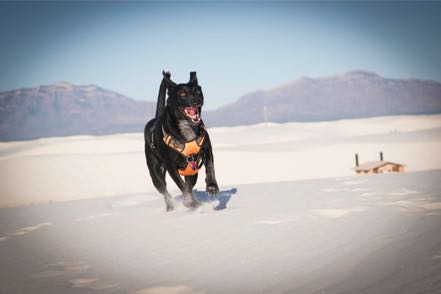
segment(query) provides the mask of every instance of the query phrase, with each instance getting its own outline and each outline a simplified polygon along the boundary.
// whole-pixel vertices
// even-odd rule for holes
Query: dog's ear
[[[190,79],[188,83],[190,84],[197,85],[198,85],[198,80],[196,74],[196,72],[190,72]]]
[[[166,73],[163,69],[162,75],[163,73],[163,80],[165,81],[167,89],[169,92],[169,93],[171,92],[173,88],[177,86],[178,85],[169,78],[171,78],[171,74],[168,70]]]

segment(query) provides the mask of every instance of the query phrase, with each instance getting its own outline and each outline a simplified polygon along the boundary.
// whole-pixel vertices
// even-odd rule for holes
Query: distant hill
[[[235,102],[212,111],[204,111],[203,118],[207,126],[229,126],[255,124],[267,120],[272,122],[309,121],[317,121],[395,115],[441,113],[441,82],[410,79],[388,79],[371,72],[361,71],[353,71],[341,75],[316,79],[308,78],[301,78],[290,83],[273,89],[257,91],[244,95]],[[64,82],[60,82],[53,85],[14,90],[0,93],[0,141],[25,140],[43,137],[78,135],[98,135],[128,132],[142,132],[145,124],[154,114],[156,102],[137,101],[117,93],[93,85],[79,86]]]
[[[62,136],[86,134],[99,135],[123,132],[142,132],[145,122],[154,114],[155,103],[134,100],[119,94],[93,85],[79,86],[64,82],[60,82],[53,85],[21,89],[0,93],[0,141],[33,139],[43,137]]]
[[[253,124],[263,122],[266,116],[268,120],[273,122],[308,121],[317,121],[408,114],[428,114],[441,112],[441,83],[433,81],[427,81],[412,79],[390,79],[384,78],[374,73],[363,71],[352,71],[341,75],[315,79],[309,78],[301,78],[290,83],[271,90],[259,91],[247,94],[240,98],[236,102],[207,113],[204,120],[210,126],[229,126]]]

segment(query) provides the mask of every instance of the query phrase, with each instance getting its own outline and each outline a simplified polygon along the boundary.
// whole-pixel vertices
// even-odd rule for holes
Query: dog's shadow
[[[227,204],[230,200],[232,196],[233,195],[237,193],[237,188],[233,188],[229,190],[219,191],[216,195],[212,196],[211,196],[204,191],[198,191],[197,189],[193,190],[193,195],[196,200],[202,203],[211,203],[215,201],[216,201],[220,202],[214,208],[214,210],[222,210],[227,208]],[[176,196],[177,200],[182,201],[182,195],[178,195],[180,196]]]

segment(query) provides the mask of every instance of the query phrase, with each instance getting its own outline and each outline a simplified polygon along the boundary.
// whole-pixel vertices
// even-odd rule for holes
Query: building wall
[[[376,172],[379,173],[396,172],[404,172],[404,166],[397,165],[388,163],[388,164],[382,166],[376,169]]]
[[[388,163],[380,167],[367,171],[356,171],[356,174],[359,175],[376,174],[380,173],[399,172],[404,172],[404,166],[392,164]]]

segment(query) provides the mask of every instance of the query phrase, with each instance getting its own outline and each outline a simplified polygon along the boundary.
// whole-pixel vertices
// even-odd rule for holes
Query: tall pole
[[[265,104],[263,107],[263,111],[265,126],[267,125],[268,121],[268,112],[267,107]]]

